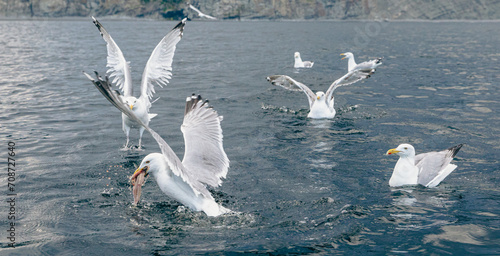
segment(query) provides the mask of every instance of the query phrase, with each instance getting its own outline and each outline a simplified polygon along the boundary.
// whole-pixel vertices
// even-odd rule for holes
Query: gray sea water
[[[221,187],[212,190],[217,202],[239,213],[213,218],[190,210],[163,195],[152,178],[143,189],[142,203],[135,208],[128,178],[146,154],[160,151],[150,134],[144,133],[145,151],[119,151],[125,141],[119,113],[82,74],[83,70],[105,72],[106,45],[89,18],[81,20],[0,20],[0,152],[2,164],[0,171],[0,255],[221,255],[259,254],[274,255],[416,255],[489,255],[500,254],[500,140],[499,92],[500,22],[278,22],[266,21],[244,22],[188,22],[175,54],[173,76],[168,87],[157,89],[158,100],[151,109],[159,115],[149,124],[183,157],[183,141],[180,129],[186,96],[199,92],[223,117],[224,147],[231,162],[229,173]],[[387,185],[397,158],[383,154],[401,143],[412,143],[418,153],[444,149],[460,143],[466,143],[453,161],[459,167],[435,189],[413,186],[394,189]],[[333,120],[312,120],[307,118],[308,104],[304,94],[271,86],[265,79],[269,75],[286,74],[316,90],[324,90],[347,71],[347,62],[338,54],[353,51],[358,62],[384,56],[384,63],[371,78],[354,85],[339,88],[335,95],[337,115]],[[172,21],[116,20],[102,19],[103,23],[130,62],[137,93],[143,68],[153,48],[176,23]],[[15,143],[15,190],[8,191],[8,142]],[[300,51],[303,59],[316,61],[313,69],[297,70],[293,69],[293,54]],[[15,222],[15,248],[11,248],[10,227]],[[137,131],[133,131],[132,143],[137,143]],[[15,199],[14,214],[8,200]]]

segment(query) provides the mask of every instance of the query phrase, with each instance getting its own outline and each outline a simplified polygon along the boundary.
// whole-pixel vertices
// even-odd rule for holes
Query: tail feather
[[[230,209],[226,208],[219,204],[212,198],[208,199],[208,197],[203,204],[203,205],[201,208],[201,210],[207,214],[209,216],[217,216],[232,212]]]

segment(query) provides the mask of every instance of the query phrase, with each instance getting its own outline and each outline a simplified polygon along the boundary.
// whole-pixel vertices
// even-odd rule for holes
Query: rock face
[[[184,16],[183,11],[184,5],[181,6],[182,0],[172,0],[168,1],[156,0],[0,0],[0,17],[54,17],[77,16],[83,17],[92,15],[97,16],[114,16],[159,18],[162,17],[169,18],[169,15],[176,19]]]
[[[191,0],[54,0],[0,0],[0,17],[34,17],[95,16],[117,16],[179,19],[184,17],[198,18],[197,14],[187,8],[188,1],[203,12],[221,19],[241,18],[246,19],[381,19],[424,19],[428,20],[447,19],[500,19],[500,0],[459,0],[447,1],[425,0]]]

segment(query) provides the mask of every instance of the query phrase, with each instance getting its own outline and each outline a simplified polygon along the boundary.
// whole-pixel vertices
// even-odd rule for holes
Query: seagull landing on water
[[[302,61],[301,57],[299,52],[295,52],[294,55],[295,64],[294,62],[294,68],[312,68],[314,64],[314,62],[310,61]]]
[[[349,72],[340,78],[333,82],[325,93],[321,91],[314,93],[304,84],[297,81],[286,75],[275,75],[265,78],[274,85],[279,86],[292,91],[302,91],[307,95],[309,103],[310,109],[307,117],[317,119],[329,119],[334,118],[336,112],[334,108],[334,99],[333,92],[340,86],[352,84],[369,77],[373,73],[360,70],[354,70]]]
[[[388,155],[395,154],[399,155],[400,157],[394,168],[393,173],[389,181],[389,186],[394,187],[409,185],[415,185],[420,184],[426,187],[435,187],[453,171],[458,167],[450,163],[464,144],[461,144],[439,152],[432,152],[415,155],[415,150],[413,146],[409,144],[401,144],[396,148],[388,150],[386,154]]]
[[[181,128],[185,144],[184,156],[182,162],[168,144],[153,130],[139,119],[124,103],[121,96],[113,90],[106,76],[105,80],[96,73],[95,85],[104,96],[108,100],[123,113],[146,129],[158,143],[161,153],[151,153],[144,158],[139,167],[130,178],[133,186],[134,205],[139,202],[141,194],[141,188],[144,182],[144,177],[149,174],[153,175],[161,191],[168,196],[195,211],[203,211],[210,217],[232,212],[216,202],[206,187],[206,185],[217,187],[221,185],[222,179],[226,177],[229,166],[229,160],[223,148],[223,138],[221,125],[222,117],[199,96],[194,95],[186,99],[184,119]]]
[[[213,20],[217,20],[218,19],[214,17],[203,13],[198,9],[192,5],[190,4],[188,4],[188,7],[196,12],[200,18],[205,18]]]
[[[173,28],[160,42],[153,51],[144,69],[140,90],[141,94],[139,98],[134,97],[129,62],[126,61],[122,52],[118,46],[99,21],[92,17],[94,23],[107,45],[107,61],[108,73],[113,81],[119,88],[123,95],[122,101],[131,109],[140,121],[147,125],[156,114],[150,114],[149,110],[152,104],[151,100],[155,91],[154,86],[155,84],[161,87],[167,85],[168,81],[171,77],[172,65],[176,45],[181,39],[186,22],[185,18]],[[142,149],[141,140],[145,128],[133,121],[126,115],[122,114],[122,127],[126,137],[126,142],[123,150],[129,150],[129,134],[131,128],[139,128],[139,138],[138,149]]]
[[[371,71],[373,73],[375,72],[375,68],[382,64],[382,58],[378,58],[374,60],[366,61],[359,64],[356,64],[354,57],[354,55],[350,52],[346,52],[339,55],[346,56],[342,58],[342,60],[347,58],[348,60],[348,71],[357,70]]]

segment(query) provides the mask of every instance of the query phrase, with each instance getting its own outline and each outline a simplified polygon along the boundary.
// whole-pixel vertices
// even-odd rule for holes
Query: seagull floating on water
[[[133,121],[138,123],[153,136],[161,149],[161,153],[151,153],[144,158],[139,167],[130,178],[133,185],[134,205],[139,202],[141,194],[141,186],[143,185],[145,176],[152,174],[163,193],[195,211],[203,211],[209,216],[217,216],[231,211],[216,202],[206,187],[206,185],[215,187],[220,186],[228,171],[229,165],[229,160],[223,148],[223,138],[221,125],[222,117],[199,96],[194,95],[186,99],[184,119],[181,128],[184,137],[185,145],[184,157],[182,162],[168,144],[153,130],[139,118],[135,114],[125,103],[122,96],[112,90],[111,85],[107,77],[104,79],[96,73],[97,78],[93,79],[93,83],[110,102]]]
[[[218,19],[214,17],[203,13],[198,9],[191,4],[188,4],[188,7],[196,12],[197,12],[198,16],[201,18],[205,18],[213,20],[217,20]]]
[[[145,125],[149,125],[150,120],[157,115],[149,113],[152,104],[151,99],[155,91],[154,84],[162,87],[166,85],[172,74],[172,63],[177,43],[182,39],[183,31],[187,19],[184,19],[175,26],[160,42],[153,51],[147,63],[143,72],[140,90],[141,94],[139,98],[134,97],[129,62],[126,61],[122,52],[118,46],[99,21],[92,17],[93,22],[100,32],[104,40],[107,44],[107,62],[108,72],[112,80],[120,89],[124,97],[123,100],[134,113],[136,117],[142,121]],[[122,113],[122,128],[127,138],[123,150],[128,150],[130,128],[139,128],[139,140],[138,149],[141,149],[142,136],[145,128],[137,124],[126,115]]]
[[[314,62],[310,61],[302,61],[301,57],[299,52],[295,52],[294,55],[295,62],[294,64],[294,68],[312,68],[314,64]]]
[[[297,81],[286,75],[275,75],[265,78],[274,85],[279,86],[292,91],[302,91],[307,95],[310,108],[308,115],[309,118],[319,119],[332,118],[335,116],[336,112],[334,108],[334,98],[333,93],[338,87],[355,83],[363,79],[369,78],[372,73],[361,70],[352,70],[332,83],[326,93],[319,91],[315,93],[304,84]]]
[[[413,146],[409,144],[401,144],[396,148],[388,150],[386,155],[396,154],[401,156],[396,164],[392,175],[389,181],[389,185],[392,187],[407,185],[415,185],[420,184],[426,187],[435,187],[453,171],[458,167],[450,163],[461,148],[463,144],[458,145],[439,152],[431,152],[415,155],[415,150]]]
[[[375,68],[382,64],[382,58],[378,58],[374,60],[366,61],[359,64],[356,64],[354,57],[354,55],[350,52],[346,52],[339,55],[346,56],[341,59],[348,59],[348,71],[357,70],[371,71],[373,73],[375,72]]]

